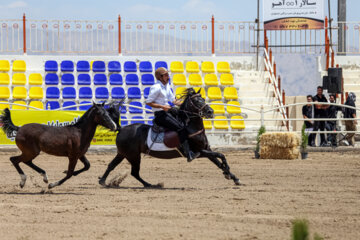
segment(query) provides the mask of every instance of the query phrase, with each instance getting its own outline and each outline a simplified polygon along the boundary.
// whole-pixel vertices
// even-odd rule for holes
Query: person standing
[[[332,105],[329,105],[328,109],[327,110],[327,118],[337,119],[337,112],[340,111],[341,111],[341,107]],[[326,123],[325,127],[327,131],[335,131],[336,129],[336,120],[332,121],[326,121]],[[337,147],[336,135],[338,134],[334,133],[330,133],[332,134],[327,134],[328,138],[327,139],[329,144],[330,144],[335,147],[336,145]],[[330,103],[336,103],[336,99],[335,95],[329,95],[329,99]]]
[[[327,117],[327,113],[326,111],[329,106],[330,105],[322,105],[316,104],[315,107],[314,111],[315,113],[315,118],[325,118]],[[326,98],[323,94],[323,88],[322,86],[318,86],[317,89],[317,93],[313,98],[315,103],[316,102],[328,102]],[[314,121],[314,131],[319,131],[317,130],[324,131],[325,129],[325,121]],[[321,138],[320,146],[326,146],[326,142],[325,135],[324,133],[320,133],[320,140]]]
[[[302,112],[304,120],[305,118],[304,122],[306,126],[305,132],[312,131],[313,131],[313,123],[314,123],[312,119],[314,118],[314,106],[311,104],[307,104],[302,107]],[[310,146],[314,146],[314,136],[316,136],[312,133],[311,132],[308,136],[308,145]],[[308,95],[307,98],[307,102],[309,103],[313,102],[313,97],[310,95]]]
[[[346,131],[356,131],[357,120],[345,120],[345,123]],[[353,107],[355,107],[356,95],[352,92],[350,92],[347,99],[345,103],[345,105]],[[346,108],[344,110],[344,118],[356,118],[356,109]],[[355,146],[355,133],[347,133],[346,135],[346,139],[349,143],[350,145]]]

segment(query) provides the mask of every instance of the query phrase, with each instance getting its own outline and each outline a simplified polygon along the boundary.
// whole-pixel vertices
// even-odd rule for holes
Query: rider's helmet
[[[167,73],[168,73],[167,69],[163,67],[158,67],[160,68],[156,69],[155,74],[156,79],[159,80],[160,80],[161,75],[163,75]]]

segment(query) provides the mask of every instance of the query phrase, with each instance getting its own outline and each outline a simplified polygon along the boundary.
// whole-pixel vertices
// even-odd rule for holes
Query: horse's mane
[[[186,99],[187,99],[193,95],[197,93],[196,92],[193,88],[188,88],[183,91],[181,97],[180,95],[180,99],[184,100],[183,101],[181,105],[180,104],[180,109],[183,109],[185,107],[185,103]]]
[[[78,127],[82,126],[87,120],[89,116],[92,112],[95,107],[95,105],[94,105],[86,111],[80,118],[76,123],[66,126],[68,127],[73,126]]]

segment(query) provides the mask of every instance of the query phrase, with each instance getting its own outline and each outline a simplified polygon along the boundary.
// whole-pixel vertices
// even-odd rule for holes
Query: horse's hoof
[[[48,179],[46,174],[43,174],[43,181],[46,183],[48,183]]]
[[[50,189],[56,186],[56,184],[55,183],[51,183],[48,185],[48,189]]]
[[[24,182],[20,182],[20,184],[19,184],[22,189],[25,185],[25,182],[23,183]]]
[[[235,181],[234,179],[235,185],[244,185],[239,181],[241,180],[237,179]]]
[[[106,185],[105,180],[100,179],[99,182],[99,184],[105,187],[106,187]]]
[[[27,178],[25,174],[21,174],[20,177],[21,175],[21,180],[19,186],[20,184],[21,189],[22,188],[25,186],[26,180]]]

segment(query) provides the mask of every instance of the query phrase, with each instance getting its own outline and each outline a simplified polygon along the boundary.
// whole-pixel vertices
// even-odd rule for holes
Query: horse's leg
[[[73,175],[76,164],[78,159],[75,157],[69,157],[69,161],[67,173],[65,177],[59,181],[52,183],[49,184],[48,187],[50,189],[56,186],[58,186],[62,184]]]
[[[43,181],[46,183],[48,183],[48,178],[46,172],[42,169],[34,164],[32,161],[32,160],[27,162],[23,162],[34,170],[39,173],[43,176]]]
[[[141,156],[139,154],[139,156],[132,158],[128,159],[128,160],[131,164],[132,168],[131,171],[131,175],[134,177],[144,185],[144,187],[156,187],[156,186],[149,183],[145,181],[141,178],[139,173],[140,171]]]
[[[20,187],[23,188],[26,182],[27,177],[26,176],[21,168],[20,169],[19,163],[22,162],[23,155],[19,155],[21,156],[16,156],[10,157],[10,160],[20,175],[21,179],[20,183]]]
[[[81,170],[74,171],[73,176],[77,176],[79,174],[84,171],[87,171],[90,167],[90,163],[86,157],[85,158],[85,154],[84,156],[80,157],[80,161],[84,164],[84,168],[80,169]]]
[[[106,179],[111,171],[115,169],[117,165],[118,166],[121,163],[124,158],[122,155],[118,154],[117,154],[113,160],[109,163],[107,168],[105,172],[101,178],[99,178],[99,184],[105,186],[106,186]]]

